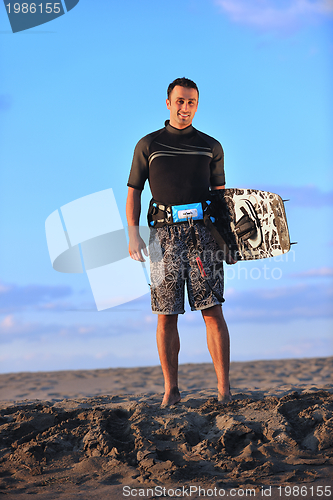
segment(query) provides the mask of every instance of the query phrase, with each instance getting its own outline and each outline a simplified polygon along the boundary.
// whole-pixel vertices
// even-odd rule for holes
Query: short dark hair
[[[196,83],[191,80],[184,77],[180,78],[178,78],[168,85],[167,94],[169,101],[171,93],[175,86],[180,86],[182,87],[195,89],[198,93],[198,98],[199,96],[199,91],[197,86]]]

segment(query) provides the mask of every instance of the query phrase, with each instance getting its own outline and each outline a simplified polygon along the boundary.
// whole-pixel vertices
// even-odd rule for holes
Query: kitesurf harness
[[[230,256],[236,261],[241,258],[238,249],[238,244],[231,228],[231,219],[228,207],[224,197],[224,190],[217,190],[210,194],[210,199],[203,201],[194,203],[179,205],[166,205],[158,202],[153,199],[151,200],[148,212],[148,226],[155,228],[162,227],[166,225],[172,225],[196,221],[201,221],[208,229],[224,254],[224,259],[228,262]],[[254,237],[257,233],[259,226],[256,215],[241,207],[242,216],[234,225],[234,230],[238,239],[244,241]]]

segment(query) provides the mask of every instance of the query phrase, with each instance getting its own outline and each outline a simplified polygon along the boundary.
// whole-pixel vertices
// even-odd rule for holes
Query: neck
[[[177,129],[182,130],[191,126],[192,124],[192,122],[189,124],[182,126],[177,123],[175,123],[170,119],[169,123],[170,123],[171,126]]]
[[[184,135],[193,133],[193,129],[194,130],[192,125],[188,125],[186,128],[182,128],[182,129],[172,126],[168,119],[165,123],[166,129],[171,133],[180,135],[184,134]]]
[[[191,126],[192,125],[192,121],[190,124],[183,125],[173,121],[172,117],[171,116],[169,122],[171,126],[177,129],[182,130],[183,130]]]

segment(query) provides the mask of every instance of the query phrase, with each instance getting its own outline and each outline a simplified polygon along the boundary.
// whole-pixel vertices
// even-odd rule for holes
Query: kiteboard
[[[288,252],[291,245],[284,202],[278,194],[254,189],[243,189],[229,188],[231,189],[217,190],[212,192],[210,211],[213,224],[227,245],[234,260],[252,260],[278,256]]]

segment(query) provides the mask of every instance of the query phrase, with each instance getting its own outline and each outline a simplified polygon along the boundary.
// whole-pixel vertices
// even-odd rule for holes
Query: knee
[[[158,327],[160,327],[164,329],[172,328],[177,326],[178,316],[177,314],[173,315],[158,315]]]
[[[218,321],[223,319],[222,307],[220,305],[216,305],[201,311],[203,317],[205,321]]]

